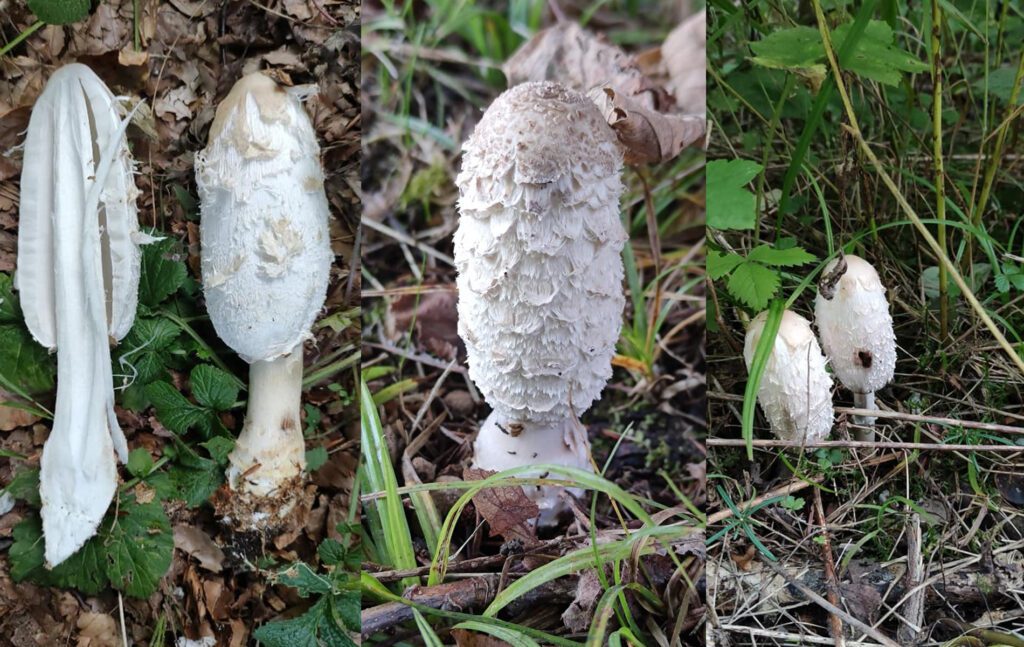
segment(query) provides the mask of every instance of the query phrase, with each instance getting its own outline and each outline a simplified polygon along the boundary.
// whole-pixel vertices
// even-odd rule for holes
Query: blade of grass
[[[769,306],[767,319],[753,357],[748,378],[745,389],[742,413],[742,436],[746,443],[747,454],[748,460],[753,460],[753,425],[756,408],[757,395],[762,377],[773,348],[775,339],[780,325],[784,309],[784,301],[775,298]]]

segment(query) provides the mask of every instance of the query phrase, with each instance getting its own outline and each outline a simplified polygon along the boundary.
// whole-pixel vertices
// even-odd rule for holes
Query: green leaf
[[[328,452],[324,446],[318,446],[307,451],[305,455],[306,459],[307,471],[311,473],[321,468],[328,461]]]
[[[303,562],[297,562],[276,573],[276,584],[288,586],[295,589],[301,597],[308,597],[314,594],[323,594],[333,592],[333,587],[329,578],[316,572],[307,564]]]
[[[156,590],[160,579],[170,566],[173,549],[173,538],[169,521],[161,506],[156,502],[137,504],[131,496],[123,496],[116,520],[108,529],[106,539],[107,574],[113,587],[132,597],[146,598]]]
[[[145,386],[145,392],[156,409],[158,420],[168,429],[179,435],[184,435],[191,428],[198,427],[204,430],[208,435],[212,424],[210,412],[189,402],[175,387],[166,382],[160,381]]]
[[[332,538],[327,538],[322,541],[318,548],[318,554],[322,563],[329,566],[336,566],[343,562],[347,552],[343,544]]]
[[[22,324],[1,324],[0,329],[0,376],[10,383],[18,386],[29,393],[43,393],[53,390],[56,371],[55,359],[47,350],[36,342]]]
[[[41,501],[39,493],[39,480],[40,470],[36,468],[18,470],[4,489],[9,494],[16,499],[24,501],[37,508],[41,506]]]
[[[708,276],[713,280],[718,280],[725,276],[735,269],[735,267],[744,262],[745,258],[735,253],[724,253],[713,250],[708,253],[706,261],[706,265]]]
[[[803,26],[777,30],[761,40],[750,44],[751,49],[755,54],[753,62],[768,68],[781,69],[796,69],[809,68],[820,63],[820,59],[824,57],[824,52],[819,31],[815,28]]]
[[[929,69],[928,65],[894,45],[894,34],[891,27],[884,21],[872,20],[868,24],[853,53],[844,59],[846,68],[862,77],[892,86],[898,86],[903,72],[921,72]],[[852,22],[840,26],[833,32],[833,45],[836,50],[841,50],[844,42],[852,27]]]
[[[87,17],[91,6],[90,0],[27,0],[28,7],[40,20],[46,23],[56,25],[62,25],[77,22]]]
[[[317,637],[319,626],[325,617],[326,597],[317,602],[305,614],[293,619],[268,623],[260,627],[252,635],[266,647],[320,647],[320,643]]]
[[[128,461],[126,466],[129,472],[136,477],[143,477],[149,474],[153,467],[154,463],[152,458],[148,451],[144,448],[136,448],[129,453]]]
[[[335,616],[340,618],[342,625],[351,631],[356,632],[360,631],[361,627],[361,597],[359,591],[344,591],[339,594],[332,596],[331,600]]]
[[[231,408],[238,396],[238,389],[234,380],[228,373],[211,365],[201,364],[193,368],[190,377],[192,392],[196,399],[200,404],[216,411],[225,411]]]
[[[780,278],[777,272],[753,262],[745,262],[737,267],[730,276],[727,286],[729,293],[755,311],[760,311],[765,308],[778,289],[780,282]]]
[[[230,453],[234,449],[235,443],[235,439],[222,436],[215,436],[199,445],[207,449],[212,459],[222,466],[226,464]]]
[[[170,354],[181,332],[177,325],[162,316],[151,318],[138,318],[130,331],[118,347],[117,372],[124,375],[128,382],[134,384],[145,385],[166,376],[166,368]]]
[[[142,247],[142,257],[139,290],[139,302],[153,309],[183,286],[188,275],[186,267],[181,255],[175,252],[177,241],[172,238],[165,238]],[[152,234],[159,235],[159,231]]]
[[[720,230],[741,229],[753,229],[756,222],[756,197],[744,187],[759,174],[763,168],[760,164],[751,161],[735,159],[737,160],[716,160],[708,163],[706,169],[706,180],[707,226]]]
[[[803,249],[799,247],[793,247],[786,249],[776,249],[766,243],[755,248],[748,254],[747,259],[751,261],[756,261],[766,265],[784,267],[799,266],[816,260],[816,257]]]
[[[4,273],[0,273],[0,323],[20,323],[23,318],[18,298],[13,289],[13,278],[8,274]]]
[[[179,466],[173,467],[169,472],[170,477],[180,498],[184,500],[189,508],[195,508],[206,502],[224,481],[223,471],[218,464],[213,461],[205,461],[206,467],[194,468]]]

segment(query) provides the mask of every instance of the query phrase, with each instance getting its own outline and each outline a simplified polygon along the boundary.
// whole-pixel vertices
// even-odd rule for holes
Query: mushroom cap
[[[458,177],[460,221],[454,240],[458,290],[459,332],[467,347],[470,376],[495,410],[508,420],[553,422],[585,411],[599,395],[611,372],[611,359],[621,329],[623,305],[621,250],[627,239],[619,214],[622,156],[613,133],[593,103],[583,95],[553,82],[530,82],[509,89],[494,101],[464,146],[462,169]]]
[[[264,75],[256,72],[240,79],[218,107],[206,148],[196,156],[196,178],[202,205],[201,252],[203,285],[209,314],[219,336],[247,362],[272,359],[288,354],[310,336],[309,331],[325,299],[333,255],[329,244],[328,211],[316,134],[300,102]]]
[[[890,382],[894,374],[896,359],[896,340],[884,288],[874,267],[858,256],[846,255],[847,270],[837,283],[831,301],[819,293],[815,300],[815,318],[823,348],[830,360],[833,371],[845,386],[856,393],[873,393]],[[825,275],[834,269],[839,260],[835,258],[825,269]]]
[[[808,321],[798,314],[785,310],[773,348],[762,377],[758,393],[758,400],[775,436],[785,440],[812,442],[826,438],[830,433],[834,418],[831,393],[832,381],[825,368],[826,361]],[[762,312],[751,321],[745,336],[744,359],[749,372],[767,317],[767,312]]]

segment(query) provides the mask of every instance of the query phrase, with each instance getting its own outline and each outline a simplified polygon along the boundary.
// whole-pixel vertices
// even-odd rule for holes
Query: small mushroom
[[[28,329],[40,344],[58,353],[57,388],[53,425],[40,460],[40,490],[46,564],[51,567],[63,562],[93,536],[118,486],[114,451],[123,463],[127,460],[127,444],[115,417],[110,342],[125,337],[134,322],[140,267],[139,243],[144,241],[138,230],[134,168],[127,144],[122,108],[108,88],[87,66],[72,63],[54,72],[33,108],[26,136],[20,190],[17,270],[15,280]]]
[[[481,427],[474,445],[476,467],[492,470],[547,463],[591,470],[587,432],[577,418],[596,400],[612,372],[611,360],[620,331],[624,304],[621,252],[627,238],[619,217],[622,157],[615,135],[590,99],[555,82],[530,82],[509,89],[492,103],[464,147],[462,170],[458,177],[460,219],[454,242],[458,291],[459,333],[467,348],[470,375],[493,409]],[[540,508],[542,525],[554,522],[565,507],[557,487],[526,488]]]
[[[832,381],[825,368],[826,361],[807,319],[787,309],[783,314],[774,344],[761,380],[757,398],[774,434],[782,440],[814,442],[827,438],[831,430],[834,418],[831,394]],[[748,372],[767,319],[767,312],[762,312],[750,322],[745,336],[744,357]]]
[[[815,302],[815,317],[823,349],[829,358],[834,372],[841,383],[853,392],[856,408],[875,409],[874,393],[893,380],[896,359],[896,342],[886,292],[874,267],[862,258],[851,255],[841,255],[829,263],[823,272]],[[856,430],[857,440],[874,441],[875,417],[854,416],[854,423],[867,428]]]
[[[245,424],[230,458],[227,476],[240,510],[233,520],[242,528],[274,528],[272,524],[292,510],[302,492],[305,451],[300,414],[303,369],[302,346],[325,299],[333,256],[329,242],[328,209],[315,131],[301,104],[265,75],[256,72],[239,80],[218,107],[206,148],[196,156],[196,174],[201,202],[201,261],[204,292],[210,317],[219,336],[251,366]]]

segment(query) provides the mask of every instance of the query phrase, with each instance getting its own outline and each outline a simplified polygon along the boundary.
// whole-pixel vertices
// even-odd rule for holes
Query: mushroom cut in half
[[[620,221],[622,155],[613,132],[589,98],[554,82],[530,82],[509,89],[493,102],[465,145],[462,168],[458,178],[460,219],[454,242],[458,291],[459,333],[467,348],[470,375],[493,410],[481,427],[474,446],[476,468],[498,471],[528,465],[555,464],[591,471],[588,435],[578,417],[597,399],[612,373],[611,361],[621,328],[624,303],[621,251],[628,238]],[[561,487],[526,487],[527,493],[539,506],[541,524],[553,523],[567,506],[561,500]]]
[[[827,438],[831,430],[834,419],[831,393],[832,381],[826,370],[826,361],[808,321],[798,314],[786,309],[783,314],[776,338],[759,386],[757,398],[774,434],[783,441],[814,442]],[[749,371],[767,319],[767,312],[762,312],[750,322],[745,336],[744,359]]]
[[[815,305],[815,318],[823,348],[839,381],[854,394],[855,405],[859,408],[874,409],[874,393],[893,380],[896,359],[896,341],[886,291],[874,267],[860,257],[842,254],[827,265],[820,280]],[[875,418],[856,416],[853,422],[868,428],[855,431],[858,440],[873,441]]]
[[[272,530],[304,497],[305,446],[300,421],[304,341],[312,337],[310,329],[324,302],[333,258],[328,232],[328,208],[317,140],[311,123],[300,102],[262,73],[253,73],[239,80],[218,107],[206,147],[196,158],[196,174],[201,202],[201,254],[203,287],[209,314],[219,336],[251,366],[245,424],[230,458],[227,478],[233,493],[234,523],[241,528]]]

